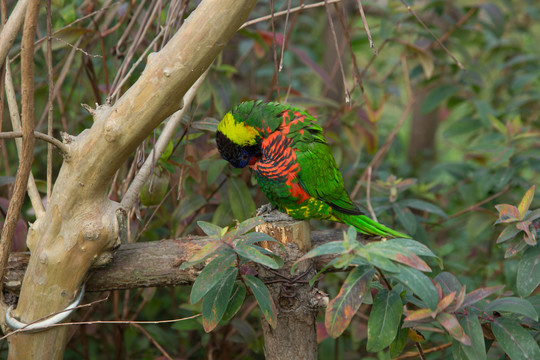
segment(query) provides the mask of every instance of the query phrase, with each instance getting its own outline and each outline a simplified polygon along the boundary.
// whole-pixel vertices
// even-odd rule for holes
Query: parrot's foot
[[[274,210],[270,212],[262,214],[263,220],[266,222],[270,222],[289,221],[297,221],[297,220],[282,212],[278,210]]]
[[[274,210],[277,208],[271,203],[268,203],[263,205],[257,210],[256,216],[264,216],[265,214],[269,214]]]

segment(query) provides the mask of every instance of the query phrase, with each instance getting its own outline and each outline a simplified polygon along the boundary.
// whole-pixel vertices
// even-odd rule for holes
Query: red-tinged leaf
[[[469,336],[465,334],[463,329],[455,316],[451,314],[445,313],[441,313],[437,315],[436,319],[447,331],[451,336],[462,344],[470,346],[471,344],[471,340]]]
[[[522,238],[517,242],[513,243],[509,246],[505,252],[504,258],[506,259],[514,256],[522,251],[528,247],[528,246],[524,239]]]
[[[186,262],[180,266],[180,270],[182,270],[197,264],[203,261],[209,257],[216,254],[216,252],[220,250],[224,245],[220,240],[216,240],[208,243],[204,246],[197,252]]]
[[[425,309],[421,309],[410,312],[408,316],[404,319],[404,322],[416,322],[424,320],[429,319],[430,321],[435,318],[437,313],[429,308],[423,308]]]
[[[523,239],[528,245],[535,246],[536,244],[536,229],[533,229],[535,230],[531,232],[531,225],[532,225],[530,221],[522,221],[516,224],[516,228],[517,228],[525,232]]]
[[[221,238],[221,234],[222,228],[214,224],[208,222],[202,221],[197,221],[198,226],[201,228],[206,235],[211,236],[216,236],[217,238]]]
[[[406,265],[421,271],[431,272],[431,268],[418,256],[398,242],[381,241],[367,244],[364,248],[366,252],[380,255],[389,259]]]
[[[448,308],[449,306],[455,298],[456,294],[456,292],[453,292],[448,295],[442,298],[439,302],[437,306],[437,312],[441,312]]]
[[[495,205],[495,207],[498,211],[499,213],[499,217],[496,223],[507,223],[517,221],[521,220],[520,219],[520,214],[518,208],[512,205],[506,204],[498,204],[500,205]]]
[[[235,268],[230,268],[225,270],[226,274],[224,279],[205,295],[203,299],[202,309],[203,325],[205,331],[208,332],[212,331],[220,322],[227,308],[230,296],[234,287],[235,280],[239,270]]]
[[[535,185],[533,185],[526,193],[523,197],[519,205],[518,204],[518,209],[520,217],[520,220],[524,218],[527,212],[534,197],[535,191]]]
[[[491,329],[499,345],[512,360],[522,360],[520,359],[535,360],[540,359],[540,350],[538,344],[530,333],[526,330],[518,323],[510,318],[500,317],[493,321]]]
[[[372,278],[375,272],[374,268],[368,267],[355,267],[349,274],[336,297],[330,301],[326,309],[325,322],[326,327],[330,336],[337,338],[346,329],[356,313],[361,304],[366,293],[369,289]]]
[[[523,231],[515,226],[511,225],[511,226],[506,227],[500,234],[497,240],[497,244],[499,244],[511,239],[515,237],[518,233]]]
[[[383,289],[376,294],[369,318],[368,325],[368,331],[367,336],[368,338],[366,350],[370,352],[379,352],[391,344],[395,338],[398,332],[401,319],[403,305],[399,293],[395,291],[390,291]]]
[[[501,286],[497,286],[482,288],[477,289],[467,294],[460,308],[464,308],[473,304],[499,291],[504,288],[504,285],[499,285]]]
[[[209,263],[201,272],[193,284],[190,296],[190,302],[193,304],[197,302],[213,288],[217,284],[224,280],[224,278],[228,275],[228,271],[224,271],[232,267],[234,262],[236,261],[236,254],[231,252],[232,253],[223,254],[218,256]]]
[[[321,343],[324,340],[330,337],[323,322],[318,322],[316,327],[317,335],[317,343]]]
[[[540,285],[540,246],[535,246],[533,247],[529,247],[523,254],[518,266],[517,281],[517,289],[520,296],[527,297]]]
[[[454,303],[445,310],[448,310],[446,311],[451,313],[457,311],[462,305],[464,301],[466,292],[466,288],[467,287],[463,286],[460,291],[456,298]]]
[[[276,308],[273,300],[266,285],[259,279],[253,276],[249,275],[242,276],[246,283],[250,288],[265,318],[272,328],[276,328],[277,322]]]

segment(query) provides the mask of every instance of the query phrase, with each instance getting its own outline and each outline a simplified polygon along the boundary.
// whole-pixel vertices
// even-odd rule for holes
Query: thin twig
[[[287,11],[284,27],[283,34],[283,39],[281,52],[280,56],[280,60],[279,64],[278,71],[281,72],[283,67],[283,62],[285,50],[287,35],[287,27],[289,19],[291,4],[291,0],[288,0]]]
[[[371,167],[368,167],[367,172],[367,181],[366,198],[367,206],[371,216],[373,220],[378,221],[375,213],[372,207],[370,200],[370,196],[371,174],[372,170]]]
[[[367,36],[369,41],[370,46],[374,53],[374,55],[378,55],[378,53],[373,41],[371,35],[367,22],[363,8],[361,1],[362,0],[357,0],[357,2],[362,21]]]
[[[47,50],[46,57],[48,77],[48,83],[49,87],[48,92],[48,114],[47,135],[51,138],[53,138],[53,105],[54,83],[53,75],[52,52],[52,40],[51,36],[52,30],[52,17],[51,0],[47,0]],[[46,176],[47,186],[46,190],[47,198],[47,205],[51,199],[52,189],[52,154],[53,146],[50,142],[47,147],[47,165]]]
[[[266,21],[276,17],[280,17],[287,14],[318,7],[325,6],[325,4],[329,4],[338,3],[343,0],[329,0],[327,1],[323,1],[316,3],[307,5],[303,4],[297,7],[293,8],[289,10],[281,11],[277,12],[272,15],[267,15],[256,19],[250,20],[246,22],[241,26],[240,26],[239,30],[257,23]]]
[[[404,0],[400,0],[402,3],[407,9],[416,19],[424,28],[436,41],[439,45],[452,59],[460,69],[464,70],[465,68],[462,63],[458,60],[454,56],[445,46],[435,35],[427,26],[423,21],[412,9]]]
[[[426,360],[425,355],[422,348],[421,344],[417,342],[415,342],[415,347],[417,348],[418,354],[421,360]]]
[[[270,0],[271,22],[271,26],[273,38],[272,47],[273,52],[274,68],[274,73],[273,77],[272,82],[276,89],[276,98],[279,102],[280,97],[279,88],[280,90],[279,81],[279,75],[277,49],[276,33],[275,29],[274,6],[274,1]],[[270,87],[268,96],[270,99],[272,92],[272,87]],[[280,54],[281,58],[284,54]]]
[[[20,115],[15,92],[13,81],[9,64],[7,60],[5,71],[5,88],[6,98],[8,105],[12,128],[16,131],[21,132],[21,124]],[[41,196],[37,188],[32,172],[30,172],[27,189],[30,200],[35,213],[38,219],[45,214],[45,210],[41,200]],[[16,144],[17,152],[20,159],[22,151],[22,139],[16,139]]]
[[[335,31],[332,19],[328,5],[328,1],[325,1],[325,7],[327,15],[328,21],[333,38],[335,47],[336,54],[338,58],[339,68],[342,76],[342,80],[345,94],[345,99],[346,103],[350,103],[350,94],[347,86],[345,73],[341,56],[341,52],[339,47],[338,42],[337,36]]]
[[[56,147],[64,154],[68,154],[69,150],[66,144],[63,143],[59,140],[53,137],[43,133],[36,131],[33,132],[34,137],[38,139],[43,140]],[[23,133],[20,131],[15,131],[11,132],[0,132],[0,139],[10,139],[19,138],[23,137]]]
[[[423,353],[426,354],[442,350],[451,346],[453,346],[451,342],[438,346],[429,349],[423,350]],[[418,352],[407,352],[391,360],[401,360],[410,358],[414,358],[418,357]]]
[[[154,337],[140,325],[136,323],[133,323],[132,326],[136,328],[148,338],[165,357],[169,360],[173,360],[173,359],[166,351],[154,338]]]
[[[34,46],[33,44],[37,25],[39,10],[41,4],[40,0],[34,0],[28,4],[26,11],[21,48],[21,66],[22,122],[22,149],[12,197],[9,204],[7,213],[1,235],[0,244],[0,293],[3,285],[3,276],[11,248],[12,240],[22,207],[27,189],[28,180],[33,160],[34,138],[33,132],[34,128],[34,59],[33,54]]]

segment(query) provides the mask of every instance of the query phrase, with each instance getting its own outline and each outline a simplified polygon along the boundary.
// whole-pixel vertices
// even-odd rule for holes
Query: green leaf
[[[470,346],[471,344],[471,340],[469,336],[465,334],[463,329],[457,319],[455,315],[447,313],[439,313],[436,318],[436,319],[454,339],[465,345]]]
[[[222,318],[223,321],[228,321],[233,318],[241,307],[244,301],[247,292],[245,286],[240,281],[236,281],[232,294],[228,302],[227,308]]]
[[[435,205],[425,201],[417,199],[406,199],[406,200],[399,201],[400,205],[407,207],[412,208],[419,210],[424,211],[438,215],[444,218],[448,218],[448,216],[442,209]]]
[[[325,324],[327,330],[330,336],[337,338],[346,329],[359,308],[366,293],[370,288],[370,284],[375,271],[373,268],[364,266],[365,267],[355,267],[348,275],[336,297],[330,301],[326,309]]]
[[[223,248],[224,244],[218,240],[214,240],[216,241],[211,241],[205,245],[197,252],[186,262],[180,266],[180,270],[183,270],[187,268],[197,264],[205,260],[209,257],[215,254]]]
[[[387,258],[383,256],[376,253],[366,253],[364,258],[362,255],[363,251],[361,251],[356,255],[360,257],[354,259],[350,261],[350,264],[355,265],[361,266],[370,265],[375,266],[384,271],[394,273],[398,273],[400,270],[399,266]]]
[[[218,283],[224,280],[228,273],[226,270],[232,266],[236,259],[236,254],[232,253],[227,253],[218,256],[207,265],[201,272],[193,284],[190,296],[190,303],[193,304],[197,302]]]
[[[482,328],[477,316],[473,314],[469,313],[468,316],[461,318],[459,321],[466,334],[470,337],[471,341],[471,345],[469,346],[462,344],[464,343],[459,342],[458,345],[469,360],[484,360],[487,358],[483,332]]]
[[[161,156],[160,155],[160,160],[167,161],[171,155],[173,151],[174,147],[173,141],[169,141]]]
[[[428,94],[424,102],[421,107],[421,113],[426,114],[433,110],[446,100],[448,98],[458,92],[458,87],[451,85],[443,85],[436,88]]]
[[[517,281],[517,289],[519,294],[524,297],[528,296],[537,288],[540,283],[540,244],[535,246],[532,246],[526,249],[523,254],[518,266]]]
[[[496,223],[507,223],[516,221],[520,220],[520,216],[519,211],[515,206],[507,204],[497,204],[499,205],[495,205],[495,207],[498,211],[499,213],[499,217]]]
[[[291,269],[291,274],[293,274],[295,269],[299,262],[318,256],[334,254],[340,254],[346,251],[342,241],[332,241],[334,242],[329,242],[322,245],[318,246],[311,250],[296,261],[293,265]]]
[[[398,220],[405,229],[409,235],[415,234],[417,226],[417,221],[414,215],[409,208],[405,207],[405,208],[396,203],[392,203],[392,207],[396,215]]]
[[[240,237],[233,243],[236,245],[250,245],[262,242],[274,242],[278,244],[283,248],[285,247],[279,242],[266,233],[258,232],[251,232]]]
[[[197,221],[198,226],[203,230],[203,232],[209,236],[215,236],[219,238],[221,238],[221,227],[211,223],[203,221]]]
[[[531,303],[526,300],[518,297],[504,297],[491,301],[484,309],[484,311],[490,311],[507,312],[519,314],[526,316],[536,321],[538,320],[538,315],[535,310]]]
[[[391,344],[394,340],[398,332],[401,320],[402,306],[401,298],[398,292],[394,291],[390,291],[383,289],[376,294],[368,321],[367,346],[367,351],[372,352],[377,352],[382,350]]]
[[[244,275],[243,277],[247,285],[249,286],[253,293],[259,306],[261,309],[265,318],[272,328],[276,328],[277,324],[276,308],[273,300],[265,284],[259,279],[251,275]]]
[[[240,221],[243,221],[251,217],[251,215],[255,213],[256,208],[248,188],[246,184],[238,178],[231,177],[228,181],[228,192],[230,205],[234,216],[236,218]]]
[[[540,359],[540,350],[538,345],[530,333],[521,326],[515,321],[511,319],[503,317],[499,317],[492,322],[492,331],[499,345],[512,360],[521,360],[528,359],[533,360]]]
[[[264,255],[258,250],[254,247],[250,245],[239,245],[234,248],[235,252],[242,257],[263,265],[269,267],[273,269],[278,269],[279,267],[275,260],[268,256]]]
[[[399,328],[397,335],[394,340],[390,345],[390,354],[391,358],[394,358],[399,356],[403,351],[407,342],[408,338],[409,329],[407,328],[402,328],[400,325]]]
[[[515,237],[518,233],[522,231],[523,230],[519,229],[513,225],[510,225],[505,228],[500,234],[497,240],[497,244],[502,243],[506,241]]]
[[[401,272],[397,274],[388,274],[397,280],[412,291],[416,295],[425,302],[426,305],[433,310],[436,309],[438,302],[438,296],[437,291],[430,278],[416,269],[400,265],[401,269]]]
[[[222,318],[228,306],[229,299],[233,289],[238,272],[237,268],[232,267],[224,270],[225,274],[223,281],[219,283],[215,286],[204,296],[202,306],[203,326],[206,332],[212,331],[218,324]]]
[[[243,235],[247,233],[255,227],[264,223],[264,221],[262,217],[253,217],[255,218],[250,218],[244,221],[237,226],[235,230],[231,232],[231,236],[236,236]]]
[[[462,286],[458,279],[452,274],[448,272],[442,272],[436,276],[434,280],[441,285],[441,287],[446,294],[450,294],[452,292],[458,292],[461,290]]]

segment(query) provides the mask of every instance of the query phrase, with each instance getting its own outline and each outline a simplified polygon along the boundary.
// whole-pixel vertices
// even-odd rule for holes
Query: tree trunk
[[[108,188],[116,171],[126,160],[145,137],[167,117],[179,109],[183,95],[212,62],[249,14],[256,0],[204,0],[185,22],[183,26],[162,50],[148,56],[148,64],[138,80],[113,106],[101,106],[93,111],[94,121],[92,128],[75,137],[66,137],[65,141],[69,149],[59,174],[45,215],[39,218],[29,229],[27,244],[32,254],[22,285],[19,303],[11,314],[27,324],[64,309],[73,299],[84,281],[88,270],[94,264],[110,260],[112,250],[119,245],[119,223],[116,219],[124,213],[119,204],[107,199]],[[38,333],[13,335],[10,339],[9,359],[62,359],[67,339],[67,327],[55,327]]]
[[[267,284],[276,305],[277,311],[277,325],[274,330],[263,318],[264,348],[266,359],[271,360],[288,360],[292,359],[317,360],[316,316],[319,308],[324,302],[315,289],[311,288],[307,282],[316,274],[316,270],[311,261],[305,261],[301,262],[291,277],[290,270],[295,261],[311,249],[311,243],[309,221],[286,221],[282,222],[266,223],[260,226],[256,230],[268,234],[280,242],[286,249],[281,249],[278,244],[270,242],[264,245],[284,259],[284,268],[272,272],[261,268],[259,275],[267,281],[275,281]]]

